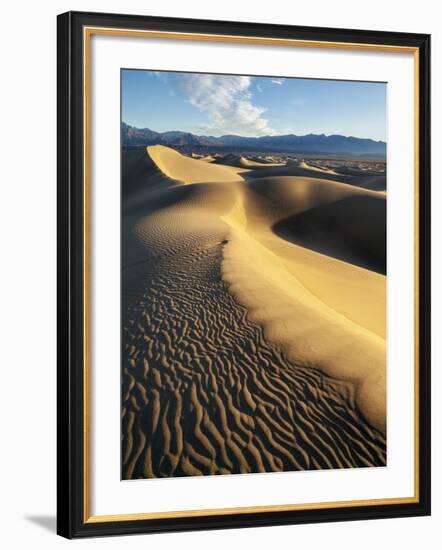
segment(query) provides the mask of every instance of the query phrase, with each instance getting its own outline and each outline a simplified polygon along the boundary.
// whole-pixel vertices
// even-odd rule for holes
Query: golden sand
[[[350,382],[354,385],[356,403],[371,424],[385,431],[385,386],[386,374],[385,322],[386,278],[380,274],[311,250],[307,239],[303,239],[303,246],[296,245],[296,232],[291,242],[276,235],[272,228],[281,220],[327,205],[330,209],[336,202],[346,200],[346,220],[352,234],[357,219],[369,219],[371,223],[357,226],[360,236],[359,242],[363,247],[371,238],[373,227],[385,224],[378,203],[385,202],[385,196],[380,197],[376,192],[325,180],[287,176],[254,180],[253,184],[235,183],[235,202],[227,215],[222,208],[218,213],[231,227],[222,265],[222,273],[236,299],[247,308],[250,319],[263,326],[266,337],[277,343],[294,362],[313,366],[338,379]],[[236,181],[239,176],[232,171],[224,172],[225,167],[218,165],[203,165],[176,152],[155,146],[147,148],[157,166],[173,179],[193,183],[200,181]],[[374,252],[380,254],[384,243],[380,240],[373,244]],[[344,245],[348,234],[340,227],[341,241]],[[226,185],[219,195],[232,191]]]
[[[125,172],[137,194],[125,198],[123,262],[126,267],[124,392],[123,397],[124,478],[379,465],[384,464],[385,402],[385,286],[385,194],[336,181],[336,175],[302,166],[293,167],[272,163],[247,169],[189,157],[162,146],[148,147],[144,161],[133,154]],[[289,175],[291,170],[301,170],[302,175]]]

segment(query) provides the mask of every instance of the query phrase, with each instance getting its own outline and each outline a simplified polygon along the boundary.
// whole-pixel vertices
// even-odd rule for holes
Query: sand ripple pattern
[[[226,236],[217,231],[194,234],[192,239],[170,240],[167,248],[148,247],[138,261],[123,265],[122,435],[122,478],[126,479],[381,466],[386,464],[385,437],[368,425],[354,406],[350,389],[344,384],[328,378],[319,371],[290,363],[279,350],[264,339],[262,328],[248,320],[246,310],[233,299],[221,277],[220,268]]]

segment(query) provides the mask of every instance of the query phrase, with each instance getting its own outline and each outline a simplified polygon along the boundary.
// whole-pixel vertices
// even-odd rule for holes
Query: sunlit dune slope
[[[336,175],[336,172],[333,170],[324,168],[320,168],[307,163],[305,161],[301,161],[298,165],[300,169],[301,168],[315,172],[321,173],[332,174]]]
[[[148,153],[160,170],[167,176],[173,179],[182,181],[186,183],[196,183],[212,181],[215,182],[225,182],[236,181],[240,179],[239,174],[244,170],[229,166],[225,166],[204,162],[200,160],[190,158],[182,155],[176,151],[167,147],[159,145],[147,147]]]
[[[249,220],[254,220],[259,227],[265,219],[266,226],[271,226],[276,234],[290,241],[359,266],[385,274],[385,264],[386,204],[385,195],[349,185],[329,181],[318,178],[292,177],[283,176],[252,179],[246,188],[254,193],[253,208],[250,209]]]
[[[285,166],[276,166],[264,167],[258,171],[251,171],[245,175],[246,179],[252,179],[266,177],[291,176],[320,178],[324,180],[348,184],[370,190],[381,192],[385,192],[386,188],[386,174],[366,173],[356,170],[340,173],[336,170],[325,170],[309,165],[304,162],[297,162],[291,161]]]
[[[246,158],[248,157],[241,157],[240,159],[240,163],[242,167],[248,168],[252,168],[254,169],[266,167],[266,168],[271,167],[280,167],[285,166],[285,163],[262,162],[262,161]]]
[[[230,290],[240,303],[247,307],[249,318],[263,326],[266,337],[279,345],[293,362],[319,368],[329,375],[341,380],[347,380],[353,384],[356,403],[371,424],[382,430],[385,429],[385,290],[385,277],[372,272],[315,252],[307,248],[294,245],[276,237],[268,230],[262,228],[248,231],[232,231],[224,252],[223,275],[230,284]]]
[[[163,191],[167,195],[176,194],[166,208],[138,223],[137,231],[150,235],[155,234],[155,225],[172,224],[171,231],[189,233],[212,228],[215,234],[222,227],[226,227],[223,251],[222,274],[236,300],[247,308],[249,318],[263,327],[266,338],[277,344],[293,363],[319,369],[331,376],[351,383],[356,404],[371,424],[385,432],[385,276],[372,270],[382,264],[385,195],[329,180],[297,176],[283,177],[252,178],[246,182],[242,181],[240,172],[225,166],[187,158],[165,147],[155,146],[147,148],[151,158],[163,173],[174,180],[193,184],[187,196],[176,187]],[[334,233],[325,241],[331,224]],[[371,231],[377,223],[380,231]],[[156,231],[160,240],[162,231]]]
[[[256,169],[260,168],[279,167],[285,166],[285,163],[277,163],[267,160],[260,160],[256,158],[247,158],[247,157],[231,153],[226,155],[221,156],[215,159],[215,164],[219,164],[223,165],[248,169],[249,168]]]

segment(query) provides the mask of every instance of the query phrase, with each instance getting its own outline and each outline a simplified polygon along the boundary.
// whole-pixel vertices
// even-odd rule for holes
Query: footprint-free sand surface
[[[371,175],[329,173],[296,164],[266,163],[251,159],[236,166],[184,156],[162,145],[124,152],[123,162],[122,271],[123,352],[122,397],[122,471],[123,479],[335,468],[379,466],[386,465],[385,366],[385,192],[363,185]]]

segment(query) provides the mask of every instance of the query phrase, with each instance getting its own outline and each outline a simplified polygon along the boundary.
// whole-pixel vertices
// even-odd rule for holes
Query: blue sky
[[[160,132],[175,130],[215,136],[230,134],[253,136],[290,134],[338,134],[386,141],[386,84],[380,83],[271,77],[259,77],[154,71],[123,69],[122,74],[122,120],[131,125]]]

